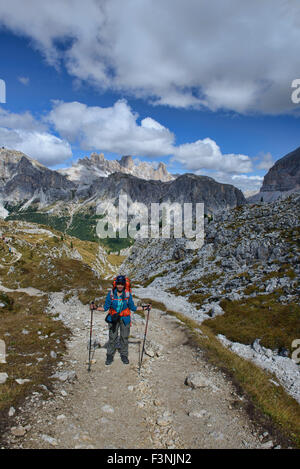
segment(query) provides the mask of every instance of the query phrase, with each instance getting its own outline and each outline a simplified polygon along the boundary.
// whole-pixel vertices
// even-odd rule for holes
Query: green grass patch
[[[294,302],[287,305],[281,304],[278,300],[281,294],[281,290],[267,295],[258,295],[258,296],[234,301],[230,301],[226,299],[222,300],[220,304],[224,310],[225,314],[204,322],[215,334],[222,334],[232,341],[238,342],[246,344],[251,344],[256,338],[260,338],[262,345],[273,350],[277,348],[284,347],[291,351],[291,344],[293,340],[300,337],[300,306]]]
[[[212,287],[213,284],[219,280],[224,274],[222,273],[216,272],[212,272],[212,273],[205,275],[196,280],[194,284],[194,289],[200,288],[201,286]]]
[[[50,227],[62,232],[66,229],[68,221],[69,221],[69,217],[60,217],[52,215],[48,213],[39,212],[35,211],[25,211],[23,212],[14,212],[5,219],[8,220],[17,220],[31,222],[46,225],[46,227]]]
[[[7,416],[8,411],[11,406],[18,408],[26,396],[35,391],[44,392],[39,385],[46,385],[51,391],[52,383],[49,378],[55,371],[56,365],[66,349],[65,342],[71,332],[59,321],[55,321],[44,312],[48,302],[47,295],[40,297],[32,297],[23,293],[9,293],[3,298],[8,305],[1,309],[0,338],[6,342],[6,364],[0,364],[0,371],[7,373],[9,377],[5,384],[0,385],[0,438],[8,423]],[[20,385],[14,380],[19,378],[30,379],[28,383]],[[50,353],[53,349],[57,354],[57,358],[51,358]],[[28,334],[22,333],[25,328]],[[55,341],[59,339],[59,344]]]
[[[282,264],[278,270],[268,273],[262,277],[262,282],[264,282],[272,278],[275,278],[288,277],[292,279],[295,279],[297,276],[294,270],[292,269],[290,264],[286,263],[287,264]]]
[[[168,270],[165,270],[161,272],[149,277],[148,279],[143,282],[143,286],[146,287],[150,284],[152,283],[155,278],[162,277],[168,274]]]

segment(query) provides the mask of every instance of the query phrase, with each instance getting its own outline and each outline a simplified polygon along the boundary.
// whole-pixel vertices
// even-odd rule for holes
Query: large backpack
[[[127,308],[124,309],[121,313],[117,313],[116,311],[112,309],[112,306],[109,310],[109,312],[105,319],[108,323],[107,319],[110,313],[112,320],[113,324],[116,324],[116,321],[122,316],[126,316],[130,315],[130,311],[128,307],[128,303],[129,297],[132,292],[130,279],[127,277],[125,277],[125,298],[124,298],[127,304]],[[111,296],[112,301],[113,299],[113,294],[114,290],[116,287],[116,276],[113,280],[113,282],[112,289],[110,294]],[[120,297],[120,301],[124,301],[121,299]]]

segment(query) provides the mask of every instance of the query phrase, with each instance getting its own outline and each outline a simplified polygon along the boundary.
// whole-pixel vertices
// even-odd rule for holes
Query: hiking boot
[[[113,361],[113,357],[114,359],[113,355],[107,355],[105,365],[111,365]]]
[[[121,355],[121,359],[124,365],[125,364],[129,364],[129,361],[127,356]]]

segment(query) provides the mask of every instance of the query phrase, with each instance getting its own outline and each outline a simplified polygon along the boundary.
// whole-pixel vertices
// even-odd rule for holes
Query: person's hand
[[[97,311],[101,311],[104,312],[104,308],[100,306],[98,308],[97,306]]]
[[[94,303],[93,301],[90,305],[90,310],[95,310],[97,307]]]

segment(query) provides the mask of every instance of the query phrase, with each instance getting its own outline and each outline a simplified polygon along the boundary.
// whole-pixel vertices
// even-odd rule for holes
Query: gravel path
[[[294,360],[288,357],[279,356],[276,352],[261,346],[258,342],[254,348],[250,345],[241,344],[237,342],[232,342],[219,333],[218,338],[224,346],[231,349],[231,351],[245,359],[251,361],[261,368],[276,375],[279,384],[280,383],[288,394],[289,394],[300,403],[300,371],[299,367]],[[209,318],[205,313],[198,311],[189,303],[185,297],[172,294],[163,290],[162,284],[157,283],[163,281],[155,279],[158,286],[139,287],[135,289],[135,295],[140,298],[154,298],[165,305],[169,310],[180,311],[184,311],[185,315],[199,322],[200,325],[202,321]],[[209,309],[212,304],[208,305]]]
[[[31,287],[19,288],[15,289],[11,289],[7,287],[6,287],[0,283],[0,291],[9,292],[19,292],[28,294],[30,296],[42,296],[46,294],[46,293],[38,289]]]
[[[73,297],[67,303],[63,303],[63,294],[55,293],[50,296],[49,312],[60,313],[59,317],[72,329],[73,335],[68,345],[68,352],[58,367],[62,381],[55,379],[54,390],[45,401],[39,392],[31,396],[16,417],[12,417],[12,424],[19,429],[22,436],[8,435],[7,446],[15,448],[229,448],[257,448],[274,444],[261,439],[259,432],[240,405],[242,400],[222,373],[205,362],[200,351],[189,347],[185,326],[179,320],[153,308],[150,315],[147,346],[141,373],[138,375],[138,363],[145,321],[138,316],[132,324],[130,342],[130,365],[123,365],[117,352],[113,364],[107,368],[104,364],[106,354],[107,328],[103,313],[95,313],[94,339],[100,340],[101,348],[96,349],[91,372],[87,373],[87,345],[89,333],[89,309]],[[185,384],[185,379],[190,373],[194,373],[203,386],[195,389]]]

